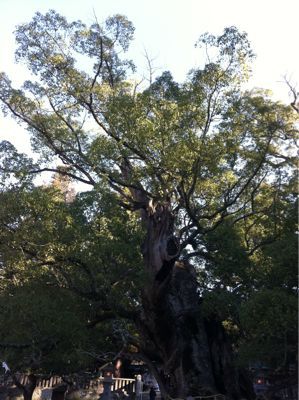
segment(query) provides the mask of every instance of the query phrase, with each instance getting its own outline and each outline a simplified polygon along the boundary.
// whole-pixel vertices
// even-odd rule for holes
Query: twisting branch
[[[94,186],[95,185],[95,181],[93,180],[87,180],[76,175],[72,173],[66,171],[62,171],[62,169],[56,168],[50,168],[44,167],[46,168],[38,168],[28,171],[29,174],[36,174],[44,172],[50,172],[57,173],[61,175],[67,176],[75,180],[79,181],[88,185]],[[10,170],[4,170],[7,172],[14,172],[16,171]]]
[[[288,79],[285,75],[284,80],[288,87],[293,98],[293,100],[290,104],[294,110],[298,113],[299,113],[299,102],[298,98],[299,94],[295,88],[291,83],[289,79]]]
[[[56,115],[70,130],[75,137],[77,143],[78,149],[79,154],[82,156],[82,149],[80,141],[76,130],[72,125],[57,109],[53,102],[49,96],[47,96],[49,102],[52,109]]]
[[[94,185],[96,183],[91,176],[89,172],[76,162],[68,155],[67,155],[65,151],[60,148],[55,143],[53,138],[51,138],[47,130],[37,124],[31,119],[25,116],[22,112],[18,112],[9,102],[2,99],[3,103],[7,106],[14,116],[21,120],[40,133],[47,142],[50,149],[61,159],[63,163],[66,163],[75,168],[84,175],[87,179],[87,183]],[[38,172],[42,172],[40,169]],[[82,179],[81,180],[83,183]]]
[[[279,235],[274,235],[274,236],[267,239],[263,240],[257,244],[251,249],[247,251],[248,256],[252,256],[255,252],[256,251],[261,248],[265,246],[269,245],[275,242],[279,237]]]
[[[100,38],[100,61],[95,75],[92,82],[91,87],[91,91],[92,91],[95,85],[98,77],[99,77],[102,68],[103,62],[103,41],[101,36]],[[92,92],[90,94],[90,101],[92,104],[93,99],[92,96]]]
[[[24,254],[42,265],[46,265],[52,268],[56,271],[58,271],[60,275],[64,280],[68,288],[82,297],[93,300],[98,297],[100,298],[98,289],[96,283],[96,279],[88,265],[81,260],[73,256],[62,256],[56,255],[53,260],[47,260],[40,256],[37,251],[27,246],[27,243],[22,243],[19,247]],[[73,281],[69,275],[65,271],[63,267],[65,263],[72,265],[81,269],[89,279],[90,290],[84,290],[75,285]],[[12,249],[15,249],[14,246],[11,246]]]

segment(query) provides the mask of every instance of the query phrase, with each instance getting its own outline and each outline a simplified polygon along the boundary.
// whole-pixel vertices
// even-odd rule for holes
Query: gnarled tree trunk
[[[220,393],[226,395],[230,399],[253,398],[254,395],[249,384],[245,380],[242,388],[240,376],[233,364],[232,350],[220,322],[214,321],[206,321],[201,314],[201,302],[194,268],[186,262],[177,261],[180,253],[178,240],[174,236],[173,217],[168,204],[154,206],[149,207],[143,217],[147,227],[147,235],[142,249],[145,263],[148,274],[148,281],[143,293],[143,315],[140,328],[142,333],[143,343],[143,352],[147,358],[152,360],[156,377],[160,386],[163,397],[167,396],[185,398],[189,396],[216,394]]]

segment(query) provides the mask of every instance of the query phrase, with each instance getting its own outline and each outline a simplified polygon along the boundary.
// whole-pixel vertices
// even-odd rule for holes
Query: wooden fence
[[[68,377],[68,382],[72,382],[69,384],[59,376],[53,376],[49,378],[38,376],[37,385],[35,386],[41,389],[50,388],[54,388],[60,385],[64,384],[73,388],[80,389],[87,389],[96,388],[103,385],[103,377],[94,378],[82,377],[81,376],[75,377]],[[135,393],[135,379],[123,378],[112,378],[112,382],[111,391],[115,391],[123,389],[130,393]],[[8,387],[14,386],[13,380],[10,376],[0,375],[0,385]],[[17,377],[21,384],[26,385],[28,382],[28,375],[24,374],[17,374]]]

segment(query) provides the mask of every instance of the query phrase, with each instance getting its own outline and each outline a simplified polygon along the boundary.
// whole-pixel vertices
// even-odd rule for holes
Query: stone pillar
[[[136,380],[136,400],[142,400],[142,394],[143,388],[143,384],[141,375],[137,375]]]
[[[104,389],[102,394],[101,394],[99,399],[102,400],[110,400],[112,399],[111,392],[111,388],[113,381],[112,376],[105,376],[103,380],[103,385]]]

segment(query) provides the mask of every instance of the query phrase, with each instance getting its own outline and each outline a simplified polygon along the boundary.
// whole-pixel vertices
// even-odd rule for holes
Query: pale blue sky
[[[69,20],[80,19],[87,23],[94,22],[94,10],[100,22],[108,16],[117,13],[125,14],[133,23],[136,29],[132,52],[142,66],[144,49],[155,59],[155,66],[163,70],[171,70],[177,80],[182,80],[189,69],[200,62],[198,51],[194,48],[194,44],[202,32],[221,33],[226,26],[235,25],[241,30],[245,30],[248,34],[257,57],[253,67],[254,74],[251,81],[251,85],[272,89],[276,98],[288,102],[288,90],[282,82],[282,76],[286,74],[295,82],[299,83],[299,53],[298,36],[299,0],[209,0],[79,0],[0,0],[0,71],[6,71],[17,84],[21,83],[26,76],[23,67],[14,65],[14,38],[13,31],[16,25],[30,20],[36,11],[44,12],[51,8],[66,16]],[[16,127],[15,122],[0,117],[0,138],[11,139],[21,148],[28,149],[28,145],[20,127]]]

